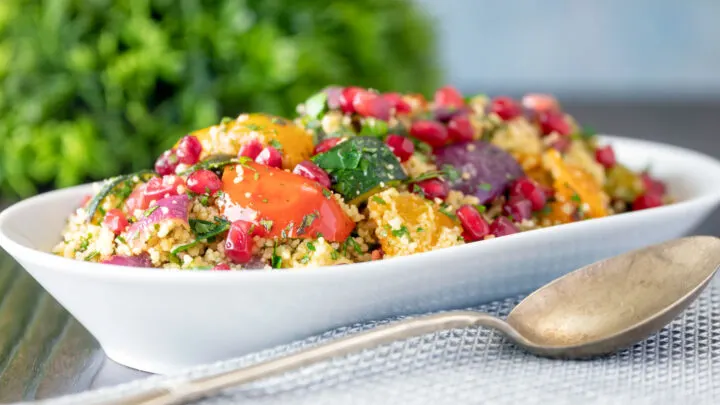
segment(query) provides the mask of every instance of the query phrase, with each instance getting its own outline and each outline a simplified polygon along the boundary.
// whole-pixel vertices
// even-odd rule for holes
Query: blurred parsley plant
[[[0,7],[0,190],[2,197],[26,196],[50,186],[62,187],[150,166],[155,156],[188,131],[216,123],[223,116],[234,116],[243,111],[262,111],[292,116],[296,104],[327,84],[355,84],[385,90],[429,92],[436,83],[436,68],[431,24],[410,0],[34,0],[1,0]]]

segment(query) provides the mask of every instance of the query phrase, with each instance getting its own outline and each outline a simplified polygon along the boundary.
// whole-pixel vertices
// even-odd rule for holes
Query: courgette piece
[[[188,175],[193,172],[202,169],[217,171],[224,168],[225,166],[233,164],[243,163],[249,158],[239,158],[229,155],[221,154],[223,155],[215,155],[211,156],[204,160],[190,167],[184,171],[179,174],[182,175]]]
[[[326,152],[315,156],[311,159],[331,176],[332,184],[332,189],[343,196],[350,203],[359,204],[365,201],[372,195],[382,190],[399,184],[406,179],[407,175],[397,158],[389,148],[379,138],[364,136],[357,136],[342,142]]]
[[[157,176],[157,174],[150,170],[143,170],[138,172],[114,177],[107,179],[98,193],[93,197],[88,205],[86,221],[90,222],[93,219],[102,201],[118,187],[122,185],[130,190],[139,182],[145,182],[151,178]],[[129,194],[122,198],[123,200],[128,197]]]

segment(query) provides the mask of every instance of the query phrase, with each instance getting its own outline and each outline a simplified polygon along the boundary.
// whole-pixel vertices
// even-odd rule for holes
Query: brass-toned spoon
[[[156,390],[114,402],[137,405],[167,405],[183,403],[215,394],[224,389],[280,374],[335,357],[399,340],[448,329],[484,326],[496,329],[521,348],[540,356],[573,359],[610,353],[639,341],[667,324],[696,299],[720,266],[720,239],[706,235],[679,239],[616,256],[581,268],[549,283],[527,297],[514,308],[505,321],[491,315],[469,311],[454,311],[408,319],[329,342],[282,357],[235,370]]]

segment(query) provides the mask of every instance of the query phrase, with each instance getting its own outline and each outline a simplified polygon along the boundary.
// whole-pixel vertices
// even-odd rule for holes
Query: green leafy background
[[[386,90],[429,92],[438,83],[431,21],[409,0],[340,0],[328,1],[296,0],[0,0],[0,195],[5,198],[24,196],[53,187],[62,187],[150,166],[155,156],[188,131],[216,123],[222,116],[233,116],[245,111],[264,111],[287,116],[292,115],[296,104],[327,84],[354,84]]]

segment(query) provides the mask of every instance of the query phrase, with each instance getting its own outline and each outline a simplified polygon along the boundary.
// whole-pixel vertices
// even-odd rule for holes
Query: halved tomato
[[[226,167],[222,177],[223,190],[227,196],[223,214],[231,221],[242,220],[252,222],[257,227],[262,227],[261,233],[269,237],[304,238],[315,238],[321,235],[327,240],[335,242],[344,241],[355,227],[355,223],[345,212],[338,201],[333,198],[331,192],[316,182],[295,174],[253,162]]]

